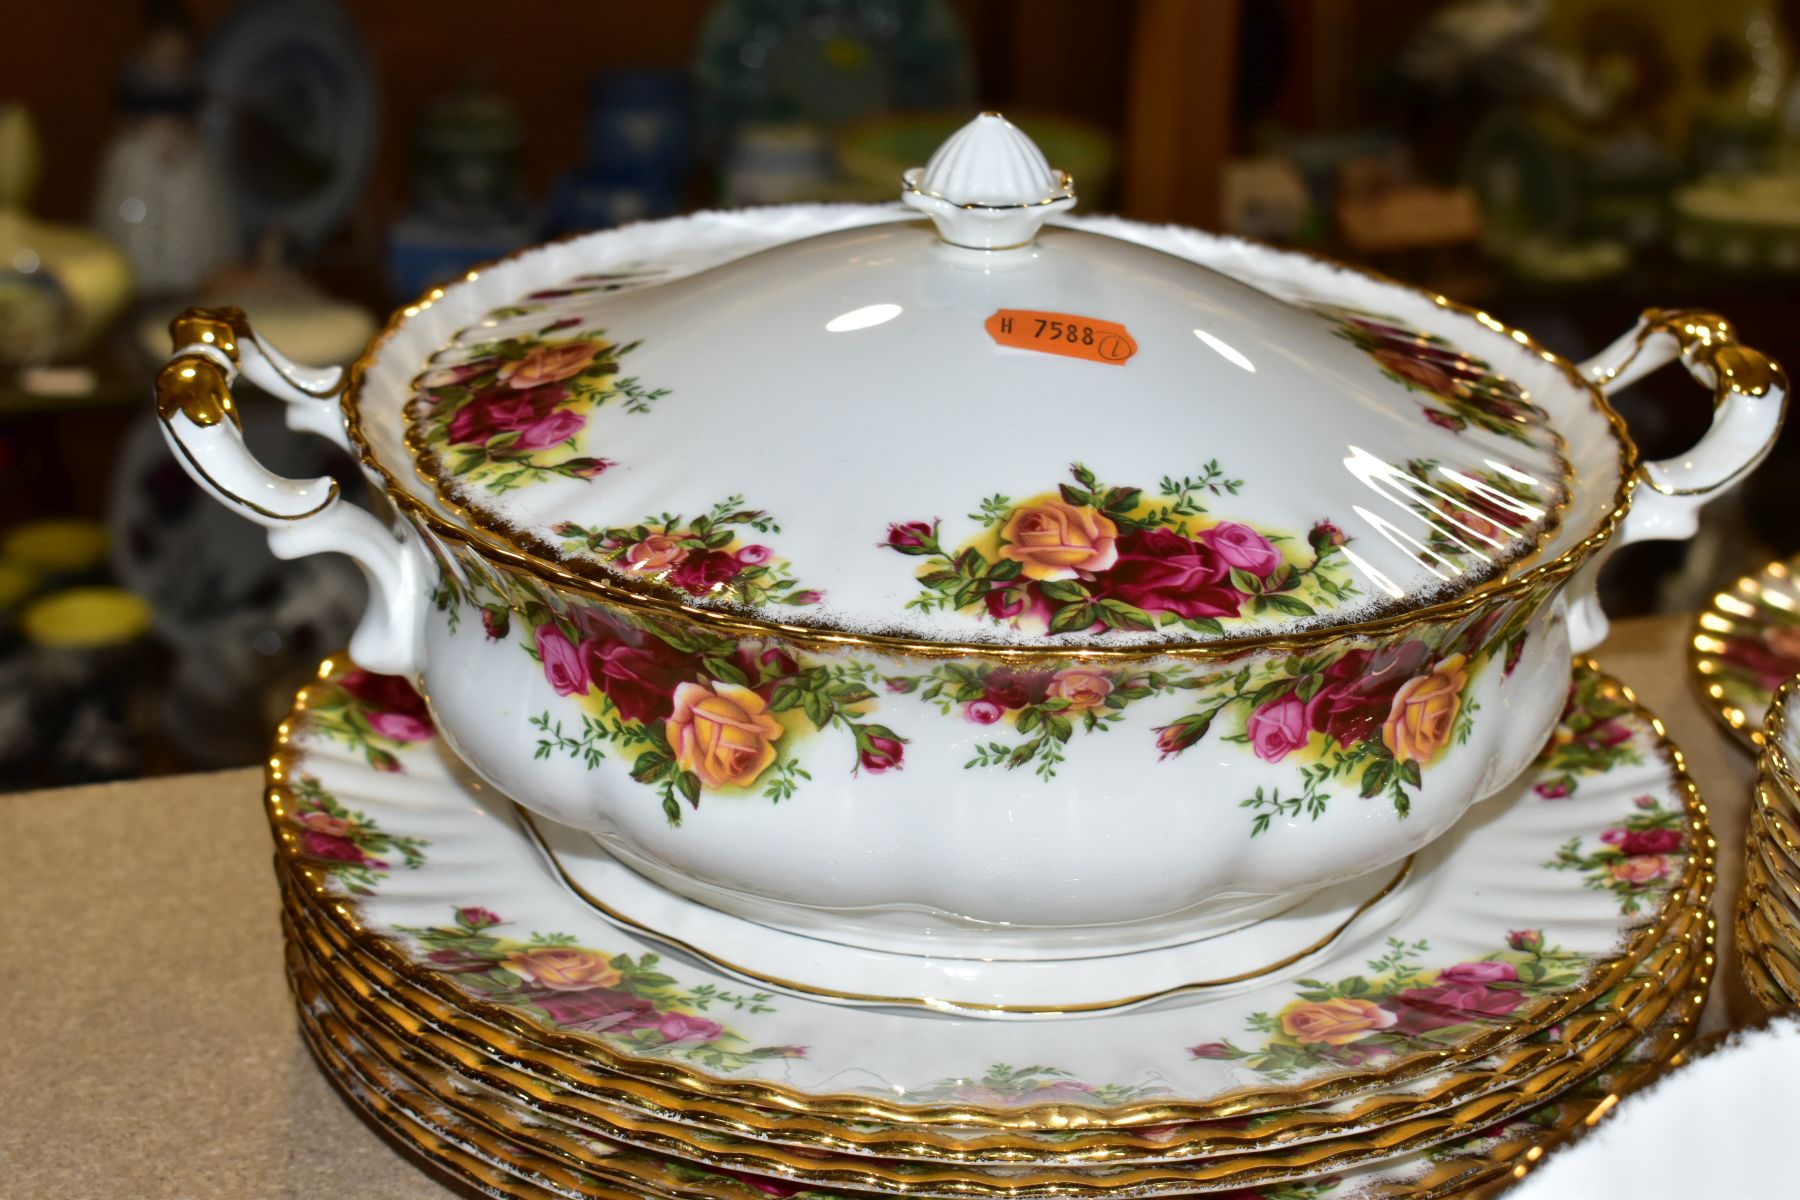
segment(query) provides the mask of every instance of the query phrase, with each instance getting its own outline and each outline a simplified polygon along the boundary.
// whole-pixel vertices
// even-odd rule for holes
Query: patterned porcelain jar
[[[351,650],[362,666],[418,680],[440,729],[479,774],[530,810],[591,831],[622,860],[675,891],[779,927],[881,948],[1018,959],[1107,953],[1192,939],[1280,910],[1300,894],[1397,863],[1532,760],[1564,702],[1571,657],[1603,636],[1591,579],[1609,548],[1633,539],[1690,537],[1699,507],[1759,462],[1780,428],[1787,390],[1781,371],[1710,314],[1656,312],[1590,363],[1571,365],[1488,316],[1353,269],[1192,230],[1068,216],[1072,186],[1003,118],[983,114],[904,182],[905,206],[787,208],[654,222],[544,246],[471,274],[402,310],[346,375],[294,366],[231,312],[185,314],[157,390],[170,446],[203,486],[268,529],[277,554],[347,553],[367,570],[376,598]],[[265,473],[242,446],[228,388],[239,372],[290,403],[290,424],[349,447],[393,504],[387,520],[340,503],[330,480],[290,481]],[[1605,395],[1676,357],[1717,401],[1711,432],[1680,459],[1641,465]]]

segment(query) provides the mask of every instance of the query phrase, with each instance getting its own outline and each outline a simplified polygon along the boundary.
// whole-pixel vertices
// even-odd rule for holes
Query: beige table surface
[[[244,770],[0,797],[0,1196],[37,1198],[266,1197],[443,1197],[447,1191],[400,1157],[355,1117],[319,1074],[299,1039],[284,982],[270,841],[259,801],[260,771]],[[1597,657],[1664,719],[1711,809],[1721,845],[1719,915],[1731,912],[1753,763],[1698,704],[1687,681],[1683,651],[1686,619],[1662,617],[1620,623]],[[1742,1024],[1755,1015],[1727,952],[1706,1018],[1708,1031]]]

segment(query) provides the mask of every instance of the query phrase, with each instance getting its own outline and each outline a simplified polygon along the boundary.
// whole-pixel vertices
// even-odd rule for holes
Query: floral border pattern
[[[1635,709],[1620,686],[1592,672],[1575,672],[1564,711],[1549,741],[1534,764],[1539,774],[1556,773],[1535,783],[1533,791],[1544,800],[1559,800],[1576,794],[1581,777],[1602,774],[1620,765],[1641,763],[1642,757],[1632,743],[1632,730],[1626,722]]]
[[[483,906],[456,907],[451,925],[398,928],[424,948],[432,970],[454,977],[460,988],[485,1001],[513,1009],[553,1027],[597,1035],[619,1050],[648,1057],[678,1057],[717,1070],[737,1070],[762,1059],[804,1057],[806,1046],[748,1047],[746,1037],[704,1014],[717,1007],[752,1014],[775,1011],[770,993],[739,994],[707,984],[687,988],[661,970],[658,954],[613,954],[579,945],[573,935],[533,933],[523,941],[493,932],[507,921]]]
[[[1400,324],[1398,318],[1339,306],[1317,305],[1313,309],[1334,323],[1334,333],[1370,356],[1388,379],[1425,398],[1421,413],[1431,424],[1458,434],[1474,427],[1530,445],[1540,445],[1549,436],[1549,416],[1530,402],[1518,384],[1495,371],[1489,362],[1462,351],[1442,337]]]
[[[362,754],[370,765],[383,772],[399,773],[405,770],[396,752],[435,737],[435,729],[427,705],[407,680],[354,668],[314,685],[305,718],[309,728]]]
[[[1246,1023],[1251,1032],[1261,1036],[1260,1044],[1246,1049],[1228,1039],[1189,1046],[1192,1057],[1239,1061],[1248,1070],[1278,1081],[1320,1068],[1363,1066],[1400,1053],[1459,1042],[1482,1024],[1504,1019],[1530,997],[1552,993],[1578,984],[1593,957],[1547,945],[1541,930],[1518,930],[1506,935],[1507,949],[1438,969],[1428,969],[1417,960],[1430,951],[1429,943],[1388,939],[1386,953],[1367,963],[1367,972],[1332,981],[1301,979],[1295,999],[1279,1011],[1253,1013]]]
[[[465,586],[445,571],[434,594],[440,610],[477,607],[490,642],[517,636],[557,695],[578,704],[578,724],[547,710],[529,720],[538,733],[536,758],[569,757],[594,770],[612,751],[629,757],[631,778],[658,791],[670,825],[681,824],[684,803],[697,809],[704,794],[750,795],[780,803],[812,777],[795,752],[806,736],[832,727],[850,733],[855,751],[849,769],[877,774],[902,768],[908,739],[869,718],[876,704],[878,675],[872,664],[853,658],[815,659],[710,632],[698,626],[640,618],[590,603],[563,600],[553,607],[536,588],[510,575],[478,576]]]
[[[1599,846],[1584,851],[1582,838],[1570,838],[1545,866],[1551,869],[1581,871],[1586,887],[1613,893],[1619,900],[1621,914],[1639,914],[1646,900],[1658,898],[1667,890],[1666,881],[1679,874],[1686,860],[1686,816],[1679,810],[1664,808],[1653,796],[1645,795],[1634,800],[1637,811],[1599,834]]]
[[[909,1093],[912,1099],[922,1102],[1009,1107],[1049,1103],[1077,1103],[1097,1105],[1116,1105],[1166,1095],[1170,1089],[1160,1085],[1096,1085],[1083,1082],[1066,1071],[1053,1067],[1040,1065],[1017,1067],[1004,1063],[995,1063],[979,1078],[952,1078],[939,1080]]]
[[[1227,478],[1215,460],[1194,476],[1162,479],[1154,499],[1141,487],[1103,485],[1081,462],[1069,466],[1073,482],[1019,501],[995,493],[969,516],[982,530],[954,550],[942,544],[940,520],[891,523],[882,546],[926,560],[916,576],[925,589],[906,604],[917,611],[985,611],[990,621],[1034,633],[1104,632],[1177,627],[1208,634],[1223,634],[1227,622],[1271,614],[1301,618],[1358,595],[1340,551],[1348,539],[1336,525],[1321,519],[1303,539],[1308,553],[1296,555],[1278,545],[1295,540],[1230,521],[1199,522],[1209,513],[1200,496],[1237,496],[1243,481]]]
[[[623,360],[641,343],[618,343],[564,302],[598,292],[618,291],[648,277],[642,274],[577,276],[568,286],[530,293],[522,303],[494,309],[436,354],[418,379],[407,407],[411,434],[420,454],[444,479],[497,495],[545,478],[594,479],[616,464],[583,447],[591,417],[601,407],[616,400],[629,413],[647,413],[668,390],[648,388],[638,377],[621,374]],[[533,332],[462,342],[474,330],[541,314],[545,322]]]
[[[779,533],[781,528],[765,511],[745,508],[742,496],[732,496],[692,519],[676,514],[651,515],[630,527],[590,528],[571,521],[554,526],[564,552],[590,554],[628,574],[651,579],[695,597],[750,607],[770,605],[809,606],[821,602],[824,593],[801,586],[794,578],[791,565],[766,545],[745,540],[743,529],[762,534]]]
[[[416,869],[424,864],[428,840],[387,833],[363,813],[348,809],[312,776],[300,775],[289,785],[292,804],[281,819],[295,831],[297,849],[316,867],[334,877],[352,895],[372,895],[378,882],[392,871],[392,863],[376,855],[398,855],[407,869]]]

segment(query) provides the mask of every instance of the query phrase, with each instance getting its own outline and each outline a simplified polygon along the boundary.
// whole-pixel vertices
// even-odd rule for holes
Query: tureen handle
[[[1640,465],[1635,480],[1630,511],[1611,548],[1641,540],[1682,540],[1697,533],[1699,513],[1706,503],[1736,484],[1769,453],[1782,427],[1789,391],[1787,377],[1778,362],[1738,342],[1735,327],[1723,317],[1703,310],[1649,310],[1645,311],[1634,328],[1578,368],[1607,396],[1678,358],[1695,380],[1713,392],[1714,410],[1710,427],[1697,445],[1681,455]],[[1606,636],[1607,622],[1594,595],[1594,580],[1605,554],[1587,563],[1571,588],[1571,641],[1577,653],[1590,649]]]
[[[418,558],[376,517],[360,507],[343,503],[335,479],[292,480],[270,472],[257,461],[244,441],[230,386],[240,374],[286,401],[289,427],[318,434],[349,449],[335,398],[343,374],[337,369],[312,369],[293,363],[256,338],[241,310],[191,308],[170,322],[174,351],[154,381],[156,409],[165,440],[185,472],[208,494],[266,529],[271,551],[284,560],[327,551],[345,554],[361,568],[370,585],[371,603],[351,641],[350,654],[360,666],[382,673],[409,675],[416,671],[419,573]]]

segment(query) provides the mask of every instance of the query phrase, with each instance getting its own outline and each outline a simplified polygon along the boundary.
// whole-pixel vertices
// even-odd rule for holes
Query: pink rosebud
[[[488,640],[498,640],[505,637],[509,631],[510,623],[510,612],[506,607],[498,605],[483,606],[481,619],[484,631]]]
[[[1223,1042],[1208,1042],[1195,1045],[1188,1048],[1191,1057],[1197,1059],[1226,1059],[1235,1057],[1229,1045]]]
[[[502,918],[490,910],[479,906],[467,906],[458,909],[456,915],[458,923],[470,929],[482,929],[503,923]]]
[[[397,757],[387,751],[378,749],[370,749],[367,756],[369,762],[376,770],[386,773],[400,773],[404,770]]]
[[[1515,930],[1508,933],[1507,940],[1510,947],[1515,950],[1529,952],[1535,952],[1541,949],[1545,943],[1541,930]]]
[[[1542,782],[1534,786],[1534,792],[1544,799],[1557,799],[1566,798],[1570,793],[1570,787],[1566,781],[1559,779]]]
[[[1001,719],[1005,710],[999,705],[987,699],[978,699],[967,703],[964,710],[966,718],[975,724],[990,725]]]
[[[758,565],[767,562],[773,554],[770,548],[759,544],[750,544],[737,549],[736,556],[738,562],[747,566]]]
[[[903,767],[905,741],[883,726],[866,726],[858,728],[856,737],[861,767],[873,773],[879,773]]]
[[[1434,425],[1453,432],[1460,432],[1466,428],[1466,420],[1458,415],[1450,414],[1431,408],[1422,409],[1427,420]]]
[[[1655,797],[1648,795],[1643,795],[1636,798],[1633,802],[1635,807],[1644,810],[1653,809],[1658,807],[1658,802]]]
[[[569,460],[562,464],[562,469],[573,476],[591,479],[599,476],[616,464],[611,460],[592,457],[580,457]]]
[[[796,605],[811,605],[819,603],[823,598],[823,592],[809,589],[791,593],[789,597],[789,603]]]
[[[885,545],[904,553],[917,555],[930,553],[936,541],[936,523],[920,521],[889,524]]]

